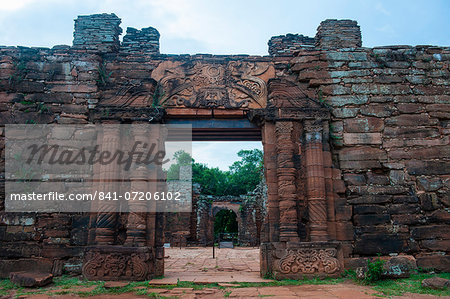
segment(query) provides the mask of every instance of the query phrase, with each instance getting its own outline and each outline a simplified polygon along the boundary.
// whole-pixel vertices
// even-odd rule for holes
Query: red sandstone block
[[[196,116],[197,114],[197,110],[199,109],[181,108],[167,108],[166,111],[168,116]],[[205,115],[212,116],[212,110],[204,110],[201,115]]]
[[[382,142],[382,137],[381,133],[345,133],[343,134],[344,140],[344,144],[347,145],[368,144],[381,144]]]
[[[444,225],[440,224],[442,225],[434,225],[422,226],[414,228],[411,229],[411,234],[412,238],[417,239],[415,240],[426,239],[450,239],[450,228],[448,225]]]
[[[41,287],[46,285],[52,282],[53,276],[52,274],[48,273],[27,272],[23,271],[25,272],[14,272],[10,274],[10,279],[13,283],[23,287]]]
[[[420,247],[426,249],[433,251],[448,251],[448,250],[450,247],[450,240],[439,240],[433,239],[435,240],[422,240],[420,243]]]
[[[429,111],[441,111],[450,112],[450,105],[446,104],[429,104],[431,105],[426,105],[426,110]]]
[[[226,118],[230,117],[233,118],[242,118],[244,115],[244,111],[242,110],[226,110],[214,109],[213,112],[214,117],[223,118],[221,117]]]
[[[319,59],[319,57],[315,55],[299,55],[299,56],[292,59],[291,62],[294,63],[306,63],[314,61],[318,61]]]
[[[445,255],[437,254],[433,255],[429,254],[431,255],[416,256],[416,258],[417,266],[424,269],[433,269],[439,271],[450,272],[450,257],[449,255]]]
[[[368,186],[348,186],[348,190],[352,193],[360,195],[386,195],[384,194],[393,195],[404,194],[408,192],[409,188],[401,186],[384,186],[370,185]]]
[[[360,111],[362,115],[372,116],[381,117],[387,117],[391,115],[395,110],[394,106],[391,104],[385,104],[381,103],[379,104],[372,104],[361,107]]]
[[[433,212],[432,213],[432,214],[428,216],[428,220],[433,223],[450,223],[450,214],[448,211],[444,210],[437,210]],[[450,246],[448,247],[449,249],[450,247]]]
[[[418,113],[423,111],[423,106],[422,104],[414,103],[399,103],[398,105],[397,103],[397,108],[400,113]]]
[[[429,85],[423,86],[425,85],[418,85],[420,86],[416,86],[414,90],[415,94],[426,95],[443,95],[448,94],[448,87],[446,86],[437,86]]]
[[[212,112],[211,110],[207,109],[197,109],[196,111],[196,115],[199,116],[207,116],[207,117],[211,116]]]
[[[339,193],[345,193],[346,189],[346,188],[345,184],[343,180],[334,180],[333,182],[333,186],[334,192]]]
[[[53,92],[61,92],[82,93],[88,93],[97,92],[97,90],[98,90],[96,85],[82,84],[77,85],[75,84],[69,84],[65,83],[67,84],[55,85],[49,89]]]
[[[328,67],[328,63],[320,61],[314,61],[316,62],[300,63],[296,63],[292,65],[291,71],[296,72],[304,70],[316,70],[316,67],[321,69],[325,69]]]
[[[385,175],[376,174],[370,171],[368,171],[367,174],[367,182],[368,184],[383,185],[387,185],[389,184],[389,180],[387,176]]]
[[[360,226],[369,226],[385,224],[389,223],[391,218],[390,215],[376,214],[368,214],[366,215],[356,215],[353,217],[355,225]]]
[[[69,237],[69,235],[70,231],[67,229],[63,229],[65,230],[46,230],[44,233],[46,237],[56,238],[60,238]]]
[[[433,125],[437,123],[437,120],[435,119],[430,118],[427,114],[403,114],[405,115],[401,115],[386,119],[385,122],[386,125],[405,126],[410,126],[429,125]]]
[[[352,215],[352,206],[348,205],[337,205],[335,209],[335,213],[336,221],[347,221],[351,219]]]
[[[309,87],[322,86],[320,85],[329,84],[333,84],[338,83],[341,81],[338,79],[334,79],[325,78],[321,79],[311,79],[309,82]]]
[[[350,222],[346,221],[347,222],[335,222],[336,232],[336,239],[339,241],[344,241],[349,240],[349,241],[354,239],[354,231],[353,226]]]
[[[346,119],[344,122],[344,131],[348,133],[353,133],[376,132],[380,132],[383,130],[384,126],[383,120],[379,118],[371,117],[365,117],[367,118],[351,119]]]
[[[437,139],[424,139],[426,138],[418,139],[394,139],[384,140],[383,142],[383,146],[384,148],[395,147],[403,147],[424,146],[442,146],[450,144],[450,136],[444,136],[443,138]]]
[[[341,85],[333,84],[335,85],[331,85],[323,86],[321,89],[324,95],[346,95],[351,94],[351,90],[350,87],[345,86]]]
[[[370,160],[364,161],[340,161],[340,168],[343,169],[364,169],[379,168],[381,167],[381,163],[379,161],[375,160]]]
[[[443,146],[435,147],[428,148],[424,148],[408,149],[409,148],[401,149],[397,149],[389,151],[389,157],[392,159],[425,159],[444,158],[450,156],[450,146]]]
[[[13,93],[0,92],[0,102],[1,104],[5,104],[9,102],[10,102],[18,96],[17,94]]]
[[[448,112],[431,112],[429,113],[430,117],[432,117],[442,119],[450,119],[450,113]]]
[[[410,139],[415,138],[431,138],[435,137],[440,136],[439,130],[436,128],[428,128],[413,126],[409,127],[386,127],[384,131],[384,136],[386,137],[399,138],[406,138]]]
[[[329,73],[325,71],[304,71],[299,74],[298,79],[300,81],[307,81],[311,79],[321,79],[330,78]]]
[[[338,180],[342,178],[342,174],[341,170],[337,168],[333,168],[333,178],[334,180]]]
[[[366,179],[364,175],[363,174],[347,173],[345,174],[344,175],[344,181],[345,181],[350,185],[365,185],[366,183]]]
[[[380,149],[376,147],[364,146],[358,147],[352,147],[344,148],[339,151],[339,159],[342,161],[347,161],[380,160],[386,160],[387,156],[385,150]]]

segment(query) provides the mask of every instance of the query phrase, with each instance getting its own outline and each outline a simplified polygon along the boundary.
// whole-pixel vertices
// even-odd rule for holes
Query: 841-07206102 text
[[[27,193],[14,193],[10,194],[9,199],[13,201],[66,201],[64,200],[73,201],[94,201],[98,200],[103,201],[115,201],[119,200],[136,201],[169,201],[173,200],[177,201],[181,200],[181,192],[153,192],[131,191],[122,193],[116,192],[105,192],[95,191],[92,193],[71,193],[67,194],[58,192],[37,193],[33,192]]]

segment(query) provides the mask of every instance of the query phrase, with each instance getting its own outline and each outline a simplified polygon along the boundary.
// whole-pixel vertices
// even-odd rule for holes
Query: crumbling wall
[[[279,74],[298,84],[309,97],[318,99],[329,107],[332,113],[330,128],[330,137],[332,141],[333,163],[341,170],[345,185],[345,199],[337,200],[335,209],[337,239],[343,242],[345,257],[352,257],[408,253],[414,255],[419,267],[450,270],[449,181],[450,158],[449,135],[450,104],[449,75],[450,48],[423,46],[398,46],[370,48],[360,48],[357,39],[350,39],[346,43],[335,27],[322,24],[316,36],[316,49],[298,49],[291,59],[274,57]],[[354,26],[353,30],[347,27],[343,34],[356,37],[358,28]],[[320,40],[325,36],[334,36],[325,43]],[[356,261],[348,259],[347,266],[354,266]],[[329,27],[332,34],[324,32]]]
[[[449,192],[450,159],[449,148],[449,69],[450,49],[446,47],[420,46],[413,47],[401,46],[362,48],[359,30],[355,22],[330,20],[322,23],[314,40],[302,37],[273,38],[269,51],[273,55],[264,59],[274,64],[277,78],[292,82],[309,98],[316,99],[328,106],[332,115],[329,131],[331,146],[332,160],[327,158],[327,178],[336,180],[334,192],[341,196],[333,201],[335,206],[333,225],[336,239],[342,247],[347,266],[355,265],[355,258],[384,254],[414,254],[419,267],[450,271]],[[109,112],[128,107],[128,111],[108,120],[116,122],[135,118],[153,120],[147,110],[159,99],[158,82],[152,79],[152,73],[162,61],[171,59],[157,53],[157,35],[153,30],[130,31],[121,46],[118,41],[120,20],[112,15],[100,15],[89,18],[80,18],[76,26],[73,47],[57,46],[51,49],[42,48],[0,47],[0,124],[30,123],[84,124],[109,119]],[[81,253],[87,242],[88,216],[71,214],[9,214],[2,211],[0,217],[0,277],[12,269],[36,267],[60,273],[62,268],[79,271]],[[178,112],[195,117],[211,117],[211,109],[178,109]],[[4,127],[0,131],[0,167],[4,169]],[[193,57],[180,55],[172,58],[171,63],[192,62]],[[307,209],[301,206],[301,222],[307,226]],[[97,115],[94,107],[105,106],[102,115]],[[214,56],[199,56],[195,59],[215,60]],[[100,21],[104,35],[97,35],[98,25]],[[0,191],[4,191],[4,174],[0,182]],[[244,57],[230,57],[236,61],[248,59]],[[156,105],[163,116],[165,108]],[[236,110],[242,116],[244,112]]]

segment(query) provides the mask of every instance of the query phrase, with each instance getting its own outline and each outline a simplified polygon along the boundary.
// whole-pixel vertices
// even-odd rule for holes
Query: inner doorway
[[[214,217],[214,234],[215,246],[217,244],[219,248],[234,248],[235,245],[238,245],[238,224],[237,217],[236,213],[229,209],[222,209],[216,213]]]
[[[165,257],[165,280],[176,282],[177,280],[203,282],[262,281],[259,275],[260,266],[259,255],[259,238],[264,207],[255,208],[254,200],[251,194],[235,191],[239,188],[249,191],[249,187],[243,188],[251,173],[244,174],[241,179],[230,183],[231,172],[236,173],[239,167],[257,151],[262,158],[261,129],[244,119],[228,120],[212,120],[177,120],[172,123],[190,123],[193,127],[193,145],[192,154],[194,161],[192,172],[194,178],[193,191],[193,211],[189,215],[185,213],[175,213],[166,216],[165,235],[166,242]],[[219,248],[219,242],[231,241],[234,248]],[[261,159],[260,180],[259,188],[262,189],[263,179],[262,159]],[[208,172],[205,176],[198,179],[199,171]],[[244,157],[237,155],[240,150],[244,150]],[[231,190],[225,186],[234,186]],[[224,177],[224,173],[230,175]]]

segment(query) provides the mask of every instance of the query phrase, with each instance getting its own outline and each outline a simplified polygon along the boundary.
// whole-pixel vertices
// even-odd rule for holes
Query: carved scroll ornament
[[[164,61],[153,71],[152,76],[163,90],[161,97],[158,101],[162,106],[169,107],[214,108],[226,108],[230,109],[243,108],[265,108],[267,99],[267,88],[265,80],[264,82],[265,73],[273,71],[273,67],[269,63],[263,62],[244,62],[240,61],[216,62],[211,63],[200,61],[193,61],[183,64],[180,62]]]
[[[340,265],[337,256],[337,250],[333,248],[329,248],[325,249],[286,249],[284,256],[278,261],[278,267],[280,272],[284,274],[294,274],[298,273],[307,274],[323,273],[330,274],[337,273],[340,269]]]
[[[112,252],[108,253],[95,250],[85,253],[85,259],[82,270],[83,276],[90,280],[146,280],[150,270],[149,263],[151,256],[150,252],[138,252],[134,253],[116,252]]]

